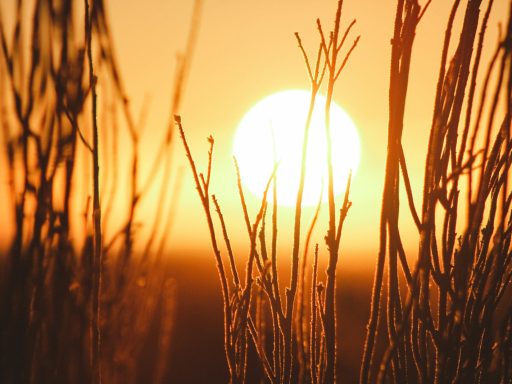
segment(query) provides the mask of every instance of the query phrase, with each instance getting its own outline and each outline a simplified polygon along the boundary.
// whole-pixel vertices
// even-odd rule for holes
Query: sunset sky
[[[239,247],[247,244],[247,234],[241,231],[242,217],[236,189],[235,171],[232,162],[232,142],[237,125],[248,110],[261,99],[275,92],[290,89],[310,89],[305,67],[293,33],[299,32],[309,54],[314,55],[319,41],[315,18],[320,17],[325,30],[331,30],[336,1],[288,0],[239,1],[235,0],[205,0],[203,8],[197,44],[181,110],[181,114],[189,143],[201,169],[206,165],[207,137],[212,134],[215,141],[212,193],[216,194],[223,208],[235,244]],[[347,42],[349,46],[358,34],[361,39],[335,88],[335,99],[349,114],[357,126],[361,142],[361,161],[353,182],[351,197],[353,204],[343,232],[342,256],[350,261],[375,255],[378,241],[378,227],[386,148],[389,68],[395,2],[375,0],[364,1],[346,0],[343,9],[342,26],[346,27],[353,19],[358,20]],[[193,1],[149,0],[143,3],[135,0],[112,0],[107,2],[116,51],[133,110],[137,116],[145,99],[149,100],[149,112],[141,149],[141,159],[151,159],[157,144],[163,136],[169,116],[169,106],[177,53],[184,49],[192,11]],[[440,50],[449,9],[446,1],[434,0],[419,26],[414,50],[403,143],[417,204],[422,185],[422,173],[440,57]],[[176,217],[170,241],[171,248],[180,252],[199,251],[208,255],[209,245],[205,220],[182,147],[175,135],[175,166],[186,168]],[[505,22],[507,1],[496,1],[489,25],[486,54],[492,49],[497,38],[498,21]],[[281,208],[280,249],[289,248],[293,214],[291,209]],[[402,217],[411,230],[404,232],[406,247],[413,251],[415,236],[404,198]],[[326,207],[323,207],[318,229],[313,241],[322,244],[326,226]],[[250,208],[253,216],[259,201],[248,193]],[[143,211],[139,220],[150,222],[153,213],[148,208],[148,217]],[[313,209],[305,209],[303,222],[308,223]],[[6,20],[9,13],[9,4],[3,8]],[[155,202],[145,202],[147,208]]]

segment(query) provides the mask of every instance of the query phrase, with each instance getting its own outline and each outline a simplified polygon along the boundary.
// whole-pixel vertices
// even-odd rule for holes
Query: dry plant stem
[[[212,199],[214,203],[221,225],[222,230],[228,253],[230,265],[233,276],[233,280],[234,286],[236,290],[240,289],[240,281],[237,270],[233,253],[231,245],[227,231],[223,215],[222,213],[216,197],[212,194]]]
[[[445,35],[445,39],[442,54],[439,78],[437,88],[437,93],[435,105],[435,108],[439,109],[440,102],[441,102],[440,98],[442,90],[449,45],[452,31],[453,24],[460,1],[454,1],[449,18]],[[440,289],[439,294],[439,325],[440,329],[447,325],[447,320],[444,314],[447,303],[447,289]],[[438,349],[437,352],[438,355],[436,359],[436,380],[439,380],[439,373],[443,368],[445,356],[442,355],[445,353]],[[449,276],[449,258],[445,257],[443,259],[444,269],[445,276]],[[446,279],[445,279],[445,286],[450,282]],[[463,147],[461,149],[461,156],[464,152]],[[468,112],[469,114],[469,107]]]
[[[93,214],[94,236],[94,255],[93,296],[92,294],[93,306],[93,321],[92,325],[93,343],[92,363],[93,377],[93,383],[101,384],[101,289],[102,259],[101,210],[99,198],[99,147],[97,117],[97,104],[96,85],[97,79],[94,74],[94,70],[92,52],[92,13],[90,9],[88,0],[85,0],[85,18],[87,45],[87,53],[89,65],[89,84],[91,89],[92,99],[93,142],[93,157],[92,161],[93,171]]]
[[[465,121],[457,162],[459,169],[463,169],[463,161],[466,150],[468,137],[470,130],[471,120],[477,83],[477,76],[478,76],[481,59],[485,34],[491,10],[495,0],[490,0],[487,7],[482,23],[479,35],[479,38],[474,63],[471,72],[471,79],[468,99],[468,103],[466,108]],[[460,176],[456,173],[456,177]]]
[[[304,258],[302,268],[301,278],[299,279],[298,261],[302,199],[305,177],[307,154],[307,146],[312,114],[316,97],[324,76],[327,62],[325,61],[321,70],[322,62],[323,48],[320,44],[317,54],[315,68],[313,69],[303,46],[299,34],[295,33],[299,48],[303,56],[311,85],[311,95],[309,108],[304,131],[301,162],[301,178],[299,182],[299,188],[296,201],[294,237],[294,246],[292,256],[292,264],[291,289],[286,293],[295,296],[295,291],[299,289],[299,310],[298,327],[300,327],[297,332],[299,338],[296,340],[302,345],[298,347],[297,353],[300,355],[305,352],[302,339],[302,328],[303,324],[302,315],[303,289],[305,280],[304,277],[307,250],[311,234],[318,214],[319,206],[318,206],[307,236],[304,252]],[[299,380],[303,380],[306,372],[304,365],[306,362],[304,356],[299,357]],[[291,311],[287,321],[292,321],[293,312],[293,308],[286,308]],[[276,192],[274,189],[274,207],[277,205]],[[287,297],[287,304],[288,306],[291,298]],[[285,348],[285,368],[287,352]],[[294,296],[291,303],[293,307]],[[323,193],[322,191],[320,198],[321,201]],[[289,370],[293,370],[292,366]]]
[[[447,146],[445,151],[450,151],[458,124],[461,111],[465,88],[468,80],[472,49],[478,24],[479,6],[480,2],[476,1],[468,4],[458,48],[451,64],[445,73],[444,67],[449,41],[448,29],[443,54],[443,59],[436,98],[436,103],[427,156],[423,196],[422,220],[424,225],[420,233],[420,247],[419,251],[420,265],[420,279],[419,310],[429,314],[429,280],[431,271],[430,260],[431,245],[435,240],[435,210],[437,201],[435,192],[447,163],[443,161],[443,145]],[[418,373],[424,380],[428,380],[431,373],[428,369],[428,350],[424,322],[422,321],[417,324],[419,330],[417,340],[414,345],[418,344],[420,356],[425,359],[421,369]],[[442,345],[437,358],[438,369],[436,371],[437,380],[441,380],[441,375],[438,371],[444,363],[448,352]],[[456,273],[455,278],[456,292],[460,284],[456,281],[460,278]],[[457,270],[461,263],[456,257],[455,262]],[[457,4],[454,5],[450,21],[452,20]],[[438,196],[444,196],[445,192],[441,190]],[[441,286],[441,292],[446,291],[445,287]],[[470,263],[468,259],[462,263]],[[448,261],[448,254],[444,259]],[[466,292],[466,287],[461,289]],[[453,84],[456,79],[457,85]],[[446,139],[446,144],[442,143]]]
[[[385,187],[383,198],[383,211],[386,215],[385,219],[387,228],[389,262],[387,314],[388,337],[390,341],[397,337],[396,327],[402,320],[402,306],[399,288],[399,280],[397,266],[397,257],[399,253],[399,243],[398,219],[399,207],[398,199],[400,155],[402,151],[400,142],[403,128],[403,120],[405,101],[405,96],[407,92],[410,59],[416,26],[419,21],[419,15],[420,9],[418,4],[414,2],[406,2],[403,9],[405,13],[402,25],[397,26],[401,30],[395,30],[397,39],[392,42],[401,46],[394,46],[392,52],[390,83],[390,111],[388,145],[388,153],[386,173],[388,183]],[[392,361],[393,374],[396,381],[403,382],[407,381],[407,344],[400,343],[397,349],[397,354]]]
[[[292,348],[293,344],[292,327],[292,320],[294,303],[297,289],[298,280],[299,255],[301,224],[302,200],[305,180],[307,152],[307,145],[314,104],[318,88],[313,85],[311,96],[304,132],[302,151],[301,170],[295,208],[294,231],[294,237],[292,253],[292,265],[290,287],[287,291],[286,310],[286,322],[284,332],[285,342],[284,349],[284,366],[285,382],[289,383],[292,378],[292,372],[293,368],[292,359]]]
[[[370,317],[368,325],[360,376],[360,383],[372,383],[373,357],[381,310],[380,303],[386,255],[389,251],[389,271],[387,311],[388,339],[393,341],[396,337],[396,326],[401,320],[401,306],[398,288],[397,261],[397,256],[401,247],[396,241],[398,237],[398,194],[400,157],[402,153],[401,140],[405,102],[408,82],[410,61],[416,25],[419,21],[420,9],[417,1],[402,0],[398,1],[392,45],[389,100],[388,150],[386,162],[386,172],[382,203],[380,230],[380,241],[379,250],[372,294]],[[406,350],[401,346],[400,357],[392,361],[395,374],[395,380],[406,381],[405,371],[407,364],[405,360]],[[406,168],[401,168],[406,176]],[[411,198],[408,202],[413,205]],[[390,243],[386,244],[389,236]]]
[[[326,149],[328,182],[327,186],[329,215],[329,221],[327,234],[325,239],[329,252],[329,258],[327,272],[327,278],[325,296],[325,311],[323,315],[325,318],[324,326],[326,355],[325,382],[336,382],[336,363],[337,359],[336,346],[336,313],[335,298],[336,276],[336,268],[338,260],[339,244],[337,241],[336,216],[334,196],[334,180],[332,164],[332,151],[330,117],[330,108],[333,96],[335,83],[348,58],[359,41],[359,37],[357,37],[338,69],[337,64],[337,60],[341,49],[350,30],[354,24],[354,21],[350,24],[340,42],[339,40],[340,28],[340,23],[343,1],[339,0],[334,23],[334,30],[331,35],[329,45],[333,48],[329,51],[327,48],[326,40],[319,20],[317,20],[318,29],[321,37],[321,43],[326,57],[328,78],[325,111],[326,131],[327,151]]]
[[[181,117],[177,115],[174,120],[178,126],[179,132],[184,145],[189,163],[193,173],[194,179],[199,196],[204,209],[215,259],[221,285],[221,291],[223,299],[224,319],[224,342],[226,358],[230,377],[230,383],[236,383],[237,381],[235,356],[234,351],[231,347],[232,340],[230,340],[231,330],[230,328],[232,324],[229,299],[229,288],[225,271],[219,248],[217,243],[214,226],[209,204],[208,185],[202,183],[186,140],[181,121]],[[208,168],[210,169],[211,156]],[[210,145],[213,146],[213,140]]]
[[[295,321],[296,327],[297,350],[299,363],[299,382],[302,383],[307,379],[307,375],[311,367],[308,367],[310,361],[306,361],[309,350],[309,342],[307,333],[309,324],[307,322],[305,317],[306,303],[305,299],[306,285],[306,272],[308,264],[308,259],[309,245],[317,221],[321,206],[323,194],[323,190],[321,190],[319,200],[309,227],[304,245],[303,257],[300,269],[300,274],[298,290],[298,294],[297,313]]]
[[[276,308],[279,308],[282,314],[282,307],[277,268],[277,234],[278,230],[277,221],[277,187],[278,179],[276,174],[273,185],[272,226],[271,253],[272,283],[272,292],[276,302]],[[276,378],[280,380],[281,376],[281,369],[282,363],[281,359],[283,347],[282,343],[281,320],[275,308],[272,309],[273,332],[273,366]],[[276,158],[275,153],[275,144],[274,147],[274,163]],[[276,163],[275,167],[279,166]]]

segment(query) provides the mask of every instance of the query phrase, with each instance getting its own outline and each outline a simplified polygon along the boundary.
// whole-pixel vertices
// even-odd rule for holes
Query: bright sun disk
[[[278,162],[277,179],[277,200],[279,205],[294,206],[299,183],[303,134],[310,101],[310,91],[290,90],[273,94],[261,100],[248,111],[239,124],[234,139],[233,153],[238,162],[242,181],[250,192],[261,198],[269,178],[273,171],[275,162]],[[334,192],[337,197],[344,192],[350,170],[356,171],[360,157],[360,144],[356,126],[346,112],[336,103],[332,101],[330,115],[331,123],[332,159],[334,178]],[[317,94],[310,128],[303,199],[303,205],[316,205],[323,187],[323,200],[327,200],[327,157],[326,152],[327,144],[325,128],[325,97]],[[266,200],[272,201],[272,196],[270,192]]]

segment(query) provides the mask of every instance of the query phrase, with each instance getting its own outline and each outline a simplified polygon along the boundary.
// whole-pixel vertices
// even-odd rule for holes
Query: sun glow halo
[[[273,94],[261,100],[248,111],[239,124],[234,140],[233,153],[239,165],[242,182],[252,193],[261,198],[276,161],[278,163],[277,178],[277,199],[279,205],[294,206],[299,182],[303,135],[310,101],[310,92],[301,90],[289,90]],[[330,114],[331,124],[332,158],[334,177],[334,194],[339,195],[344,192],[350,169],[354,173],[358,165],[360,156],[360,142],[355,124],[344,110],[332,101]],[[326,187],[327,181],[326,151],[327,145],[325,125],[325,96],[317,95],[310,128],[306,168],[306,175],[303,198],[303,205],[316,205],[323,187],[323,201],[327,199]],[[266,200],[272,201],[271,192]]]

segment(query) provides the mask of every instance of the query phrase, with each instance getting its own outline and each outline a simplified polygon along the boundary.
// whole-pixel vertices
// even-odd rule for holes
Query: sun
[[[252,194],[262,198],[265,187],[277,162],[277,200],[279,205],[294,206],[299,183],[303,135],[310,101],[310,92],[302,90],[287,90],[267,96],[252,107],[240,121],[234,138],[233,153],[239,165],[242,182]],[[349,173],[356,171],[360,158],[360,141],[355,124],[344,110],[337,104],[333,102],[331,106],[330,118],[331,122],[332,158],[335,196],[344,192]],[[323,190],[322,200],[326,202],[327,168],[325,118],[325,96],[317,95],[310,128],[303,200],[303,205],[316,205]],[[273,201],[270,193],[267,200]]]

